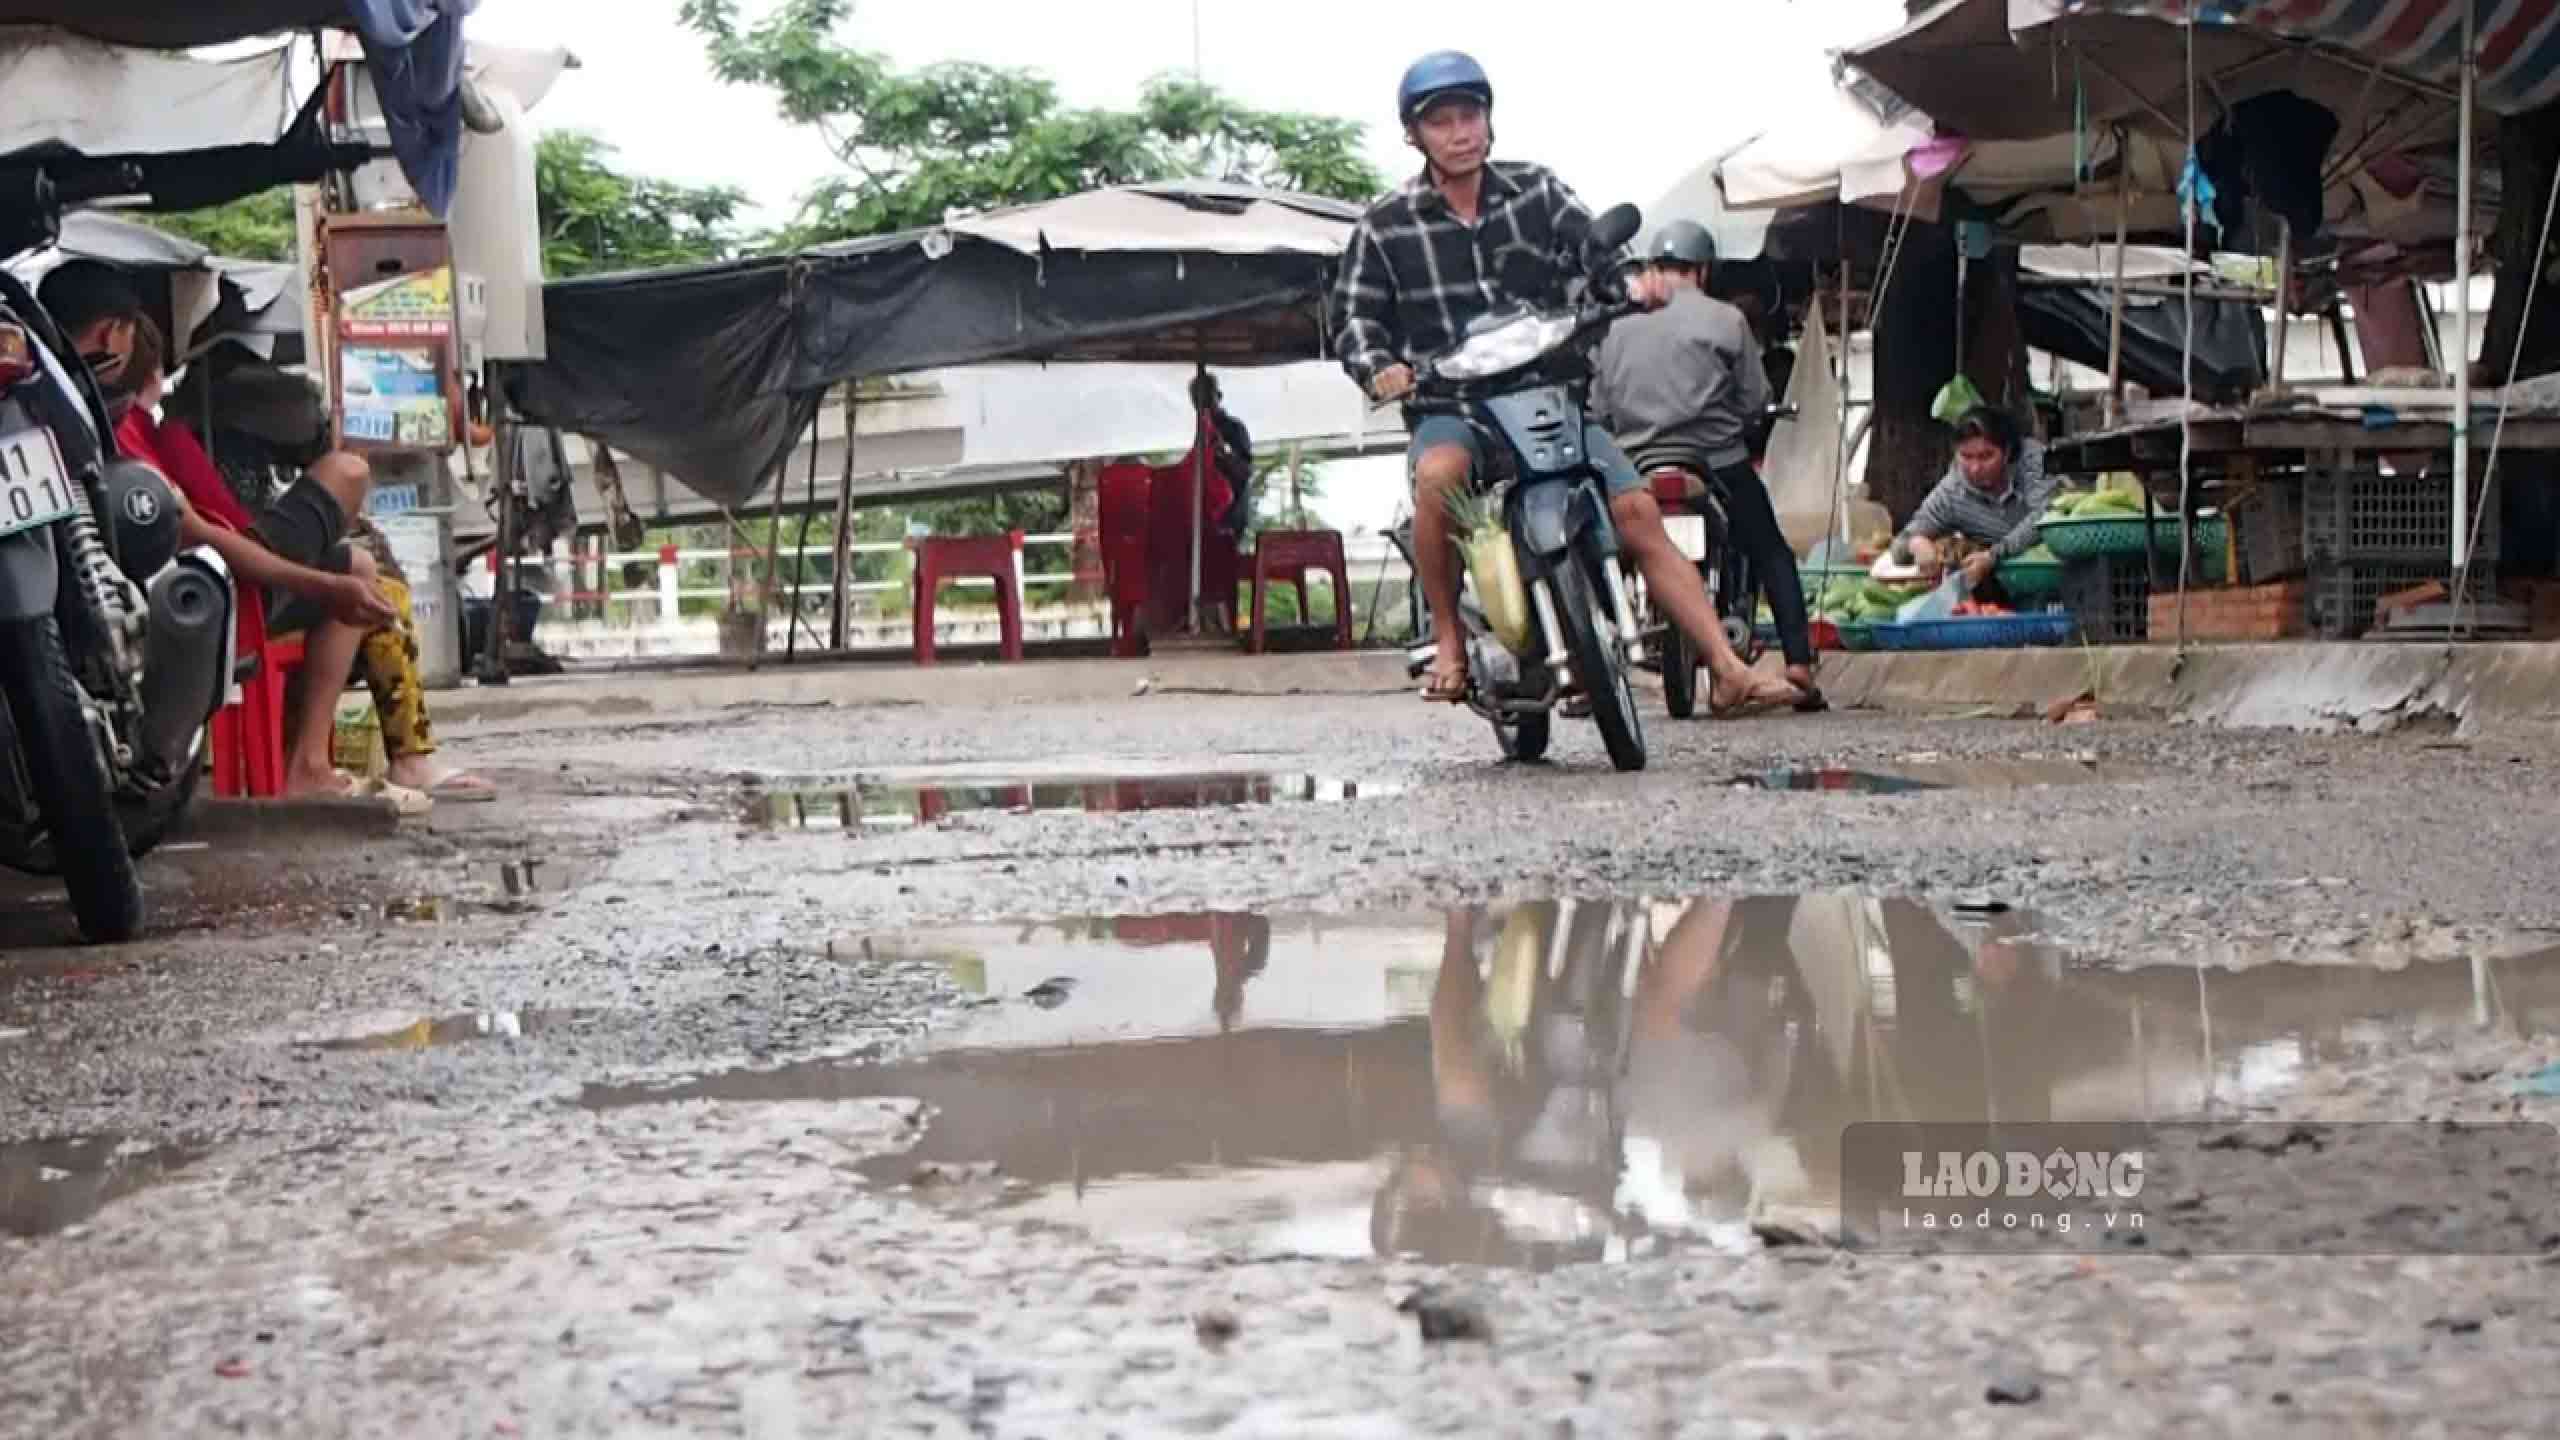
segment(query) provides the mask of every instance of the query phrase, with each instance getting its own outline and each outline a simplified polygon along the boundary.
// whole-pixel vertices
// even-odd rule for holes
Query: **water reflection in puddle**
[[[37,1239],[85,1222],[109,1203],[145,1187],[201,1158],[202,1151],[127,1140],[112,1135],[0,1143],[0,1234]]]
[[[1311,774],[1237,772],[1146,776],[1057,777],[1034,780],[1006,777],[943,783],[882,782],[813,789],[788,789],[753,793],[745,803],[748,823],[775,829],[892,829],[934,824],[956,815],[985,812],[1060,812],[1113,813],[1309,803],[1337,803],[1396,795],[1403,787],[1389,783],[1328,778]]]
[[[423,1017],[405,1023],[380,1028],[358,1027],[358,1033],[306,1042],[324,1050],[374,1052],[423,1050],[477,1042],[519,1040],[570,1021],[577,1012],[537,1011],[468,1013],[440,1018]]]
[[[872,952],[936,956],[991,1003],[949,1048],[894,1066],[831,1062],[713,1076],[674,1088],[589,1087],[587,1105],[915,1096],[933,1108],[920,1143],[865,1170],[884,1185],[993,1165],[1007,1184],[960,1187],[1011,1216],[1072,1224],[1127,1244],[1185,1235],[1247,1252],[1355,1256],[1406,1252],[1448,1263],[1546,1264],[1623,1258],[1667,1244],[1746,1244],[1753,1201],[1836,1205],[1841,1130],[1864,1120],[2139,1120],[2242,1113],[2311,1060],[2422,1020],[2540,1030],[2560,1007],[2560,968],[2537,958],[2374,971],[2273,965],[2240,972],[2086,970],[2022,941],[2026,919],[1847,896],[1726,902],[1535,902],[1501,909],[1359,917],[1163,916],[948,931],[873,943]]]

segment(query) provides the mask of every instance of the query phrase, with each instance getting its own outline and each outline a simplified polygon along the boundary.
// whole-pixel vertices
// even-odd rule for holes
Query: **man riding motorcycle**
[[[1490,160],[1492,88],[1483,68],[1465,54],[1443,50],[1413,62],[1398,85],[1398,121],[1426,161],[1423,172],[1368,209],[1350,240],[1333,300],[1338,358],[1351,376],[1380,404],[1405,397],[1414,386],[1416,361],[1445,351],[1464,337],[1470,324],[1512,302],[1549,298],[1515,291],[1531,277],[1548,292],[1582,269],[1582,249],[1593,219],[1575,195],[1542,166]],[[1794,685],[1750,671],[1726,639],[1695,567],[1678,552],[1641,477],[1596,424],[1586,437],[1587,454],[1606,472],[1613,525],[1657,600],[1706,657],[1719,707],[1798,699]],[[1430,611],[1436,655],[1423,691],[1424,699],[1459,704],[1467,694],[1466,655],[1447,506],[1486,458],[1473,428],[1459,415],[1423,411],[1408,402],[1409,470],[1415,490],[1416,562]],[[1629,292],[1642,305],[1660,304],[1660,286],[1640,279]]]
[[[1814,677],[1815,658],[1797,565],[1751,457],[1753,438],[1772,400],[1756,337],[1740,309],[1708,295],[1704,287],[1717,252],[1710,232],[1694,222],[1680,221],[1665,226],[1647,252],[1647,272],[1669,294],[1666,305],[1615,325],[1597,350],[1593,405],[1646,479],[1669,485],[1675,494],[1712,485],[1720,494],[1735,539],[1750,558],[1751,572],[1767,595],[1787,662],[1787,679],[1802,692],[1799,709],[1822,708]]]

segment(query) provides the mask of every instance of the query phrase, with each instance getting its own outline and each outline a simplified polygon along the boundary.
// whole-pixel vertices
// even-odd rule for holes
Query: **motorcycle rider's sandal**
[[[1421,696],[1426,702],[1456,704],[1464,701],[1468,687],[1467,671],[1463,662],[1452,665],[1435,662],[1427,673]]]
[[[1802,705],[1804,694],[1785,681],[1775,681],[1785,693],[1771,693],[1767,688],[1757,688],[1738,699],[1725,699],[1720,692],[1710,690],[1709,715],[1717,720],[1738,719],[1770,712],[1783,706],[1792,708]]]

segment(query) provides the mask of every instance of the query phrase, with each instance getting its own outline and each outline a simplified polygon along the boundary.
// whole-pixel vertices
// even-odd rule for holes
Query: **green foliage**
[[[612,166],[613,147],[583,131],[545,133],[537,149],[537,196],[547,278],[555,279],[606,271],[649,268],[730,258],[742,248],[735,217],[745,202],[744,191],[724,186],[695,187],[627,173]],[[260,260],[293,260],[296,249],[293,191],[279,187],[210,209],[146,217],[152,224],[195,241],[221,256]]]
[[[753,24],[741,21],[735,0],[685,0],[682,19],[705,38],[714,72],[726,82],[772,88],[785,119],[819,128],[847,169],[809,191],[797,221],[775,239],[785,248],[937,224],[953,209],[982,209],[1054,199],[1102,186],[1183,177],[1212,177],[1360,200],[1379,194],[1385,182],[1361,154],[1362,127],[1334,118],[1250,108],[1191,78],[1161,77],[1147,84],[1133,110],[1066,107],[1050,80],[1029,71],[956,61],[900,72],[886,58],[849,46],[836,34],[854,10],[850,0],[784,0]]]
[[[725,259],[737,254],[736,215],[745,201],[744,191],[728,186],[695,187],[626,173],[612,166],[613,147],[594,136],[577,130],[545,133],[537,149],[537,196],[547,278],[556,279],[591,273],[652,268]]]
[[[195,211],[142,217],[158,228],[201,244],[218,256],[259,261],[285,261],[295,259],[297,243],[293,193],[288,187],[268,190],[221,206]]]

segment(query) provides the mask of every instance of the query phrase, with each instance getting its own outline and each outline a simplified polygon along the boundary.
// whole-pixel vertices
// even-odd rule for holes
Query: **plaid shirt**
[[[1559,294],[1567,277],[1581,274],[1581,249],[1593,217],[1576,196],[1543,167],[1519,162],[1490,162],[1485,168],[1477,218],[1472,224],[1459,218],[1426,175],[1416,176],[1368,210],[1348,243],[1331,302],[1336,352],[1345,369],[1365,389],[1377,371],[1442,353],[1463,337],[1467,325],[1510,300],[1539,300],[1551,297],[1505,295],[1500,277],[1504,261],[1516,252],[1540,262]]]

